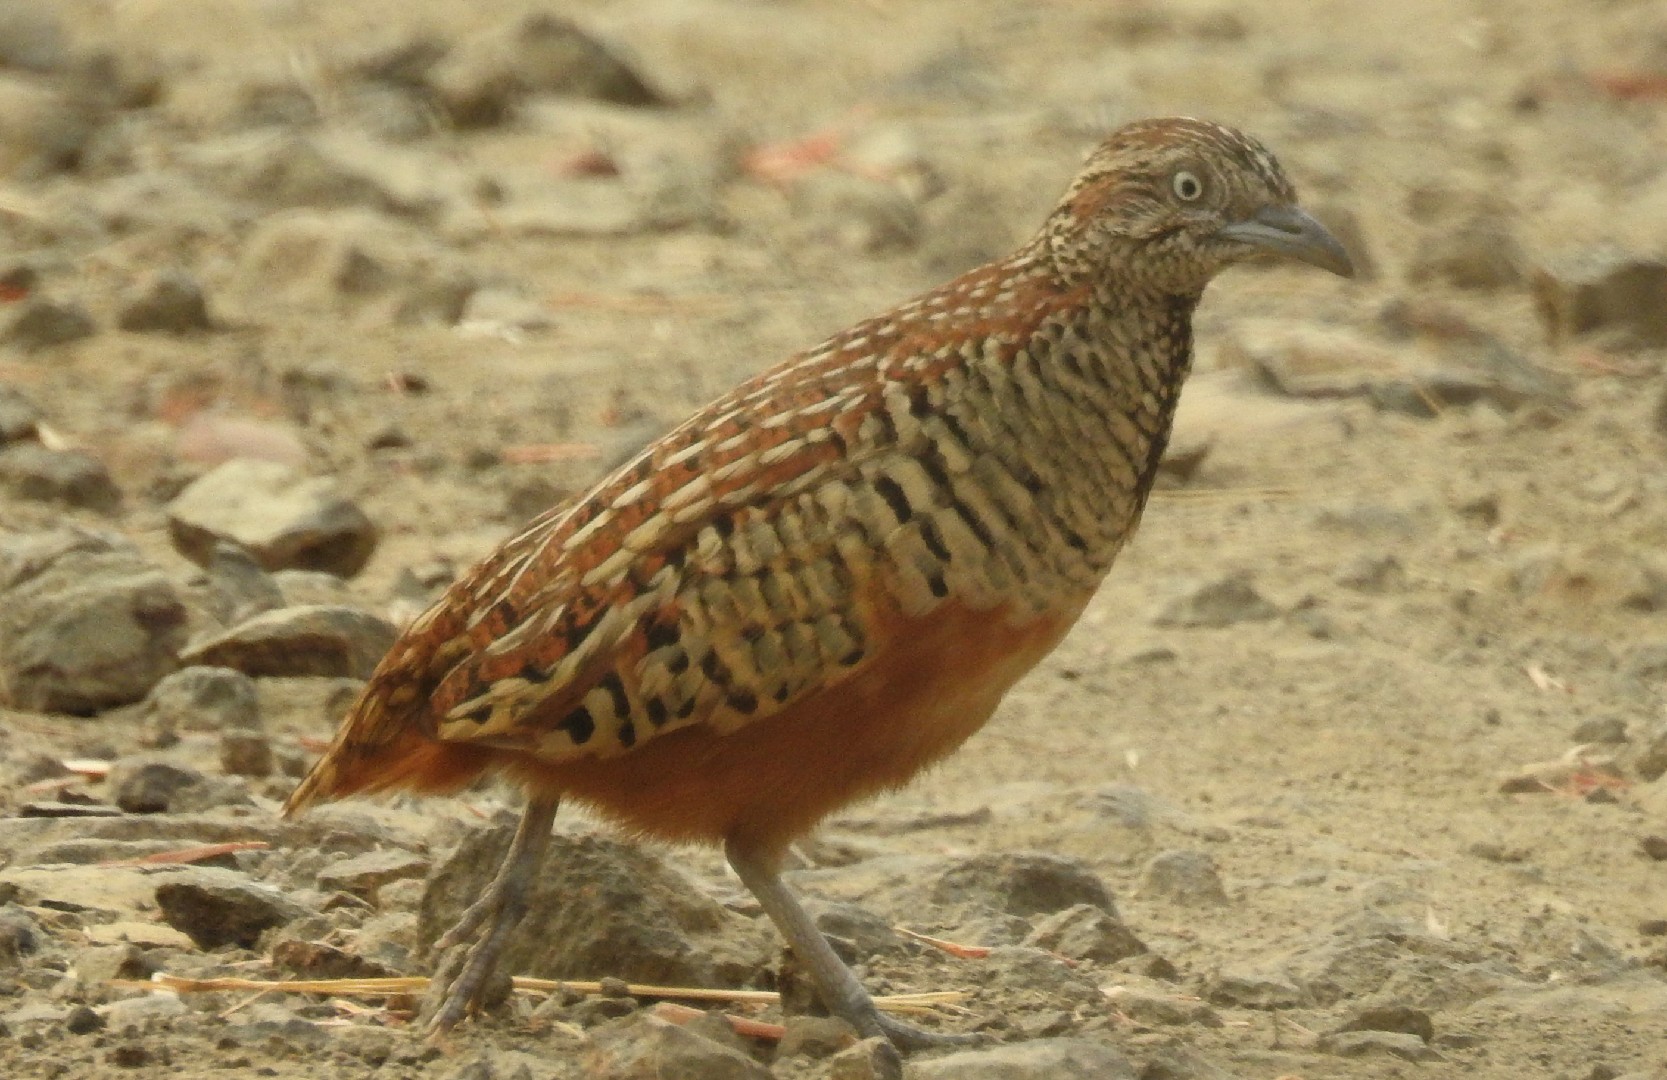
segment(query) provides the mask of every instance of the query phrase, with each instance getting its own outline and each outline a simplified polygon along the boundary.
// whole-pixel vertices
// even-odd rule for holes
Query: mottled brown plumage
[[[486,898],[451,937],[457,942],[491,924],[466,965],[452,963],[438,1026],[458,1020],[489,969],[561,797],[580,799],[643,835],[724,843],[734,866],[809,965],[830,1005],[864,1030],[917,1046],[916,1034],[881,1018],[775,876],[784,847],[838,805],[901,783],[977,731],[1006,693],[1070,628],[1140,519],[1191,359],[1191,314],[1210,277],[1232,262],[1269,250],[1347,274],[1348,260],[1331,236],[1295,207],[1292,188],[1268,152],[1243,134],[1198,120],[1166,119],[1125,126],[1097,150],[1035,238],[1013,254],[848,330],[735,388],[580,497],[536,520],[456,584],[407,631],[378,669],[329,750],[288,803],[291,814],[320,799],[398,788],[448,792],[494,770],[521,780],[532,798],[521,841]]]

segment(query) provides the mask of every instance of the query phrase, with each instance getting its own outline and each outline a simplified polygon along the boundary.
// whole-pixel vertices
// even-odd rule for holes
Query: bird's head
[[[1197,294],[1223,268],[1256,255],[1270,254],[1300,260],[1346,277],[1354,273],[1350,258],[1335,237],[1297,205],[1295,191],[1271,153],[1256,140],[1232,128],[1189,118],[1167,118],[1134,122],[1117,130],[1095,150],[1044,227],[1044,241],[1063,274],[1074,279],[1112,277],[1121,282],[1171,294]]]

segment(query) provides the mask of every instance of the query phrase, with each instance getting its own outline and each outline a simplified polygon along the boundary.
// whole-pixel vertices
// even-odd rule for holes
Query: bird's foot
[[[884,1035],[901,1053],[907,1054],[925,1050],[956,1048],[966,1049],[982,1045],[986,1041],[984,1036],[976,1033],[950,1033],[924,1030],[905,1023],[875,1009],[870,1019],[873,1029],[872,1034]],[[867,1024],[858,1024],[859,1030],[869,1033]]]
[[[427,1029],[431,1037],[443,1037],[472,1010],[482,1005],[502,951],[529,908],[528,892],[547,843],[558,800],[551,798],[530,801],[498,874],[478,900],[469,906],[450,929],[436,943],[433,951],[440,958],[421,1011],[428,1018]]]
[[[482,1004],[483,992],[488,989],[502,950],[527,909],[524,886],[500,878],[461,916],[456,924],[436,943],[434,950],[441,959],[432,977],[422,1012],[429,1017],[426,1029],[431,1036],[444,1036],[472,1010]]]

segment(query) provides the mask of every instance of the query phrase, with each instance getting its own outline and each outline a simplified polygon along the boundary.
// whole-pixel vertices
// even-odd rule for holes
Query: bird
[[[526,806],[499,872],[439,943],[428,1025],[442,1035],[476,1008],[502,949],[523,915],[561,803],[584,804],[638,837],[716,845],[800,962],[829,1011],[903,1054],[965,1037],[917,1029],[881,1013],[781,877],[790,846],[836,808],[899,786],[958,747],[987,721],[1012,685],[1061,642],[1105,577],[1144,513],[1193,355],[1192,316],[1209,281],[1230,265],[1272,255],[1352,277],[1347,251],[1298,201],[1291,181],[1261,141],[1205,119],[1170,117],[1126,123],[1095,148],[1037,233],[1014,252],[851,327],[732,388],[573,499],[541,514],[459,579],[408,627],[373,673],[330,745],[284,806],[289,817],[322,800],[379,792],[454,793],[490,774],[524,789]]]

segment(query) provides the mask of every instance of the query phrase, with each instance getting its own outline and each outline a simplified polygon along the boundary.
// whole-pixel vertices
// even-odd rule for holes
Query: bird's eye
[[[1204,188],[1201,179],[1191,171],[1181,170],[1174,174],[1172,182],[1172,189],[1177,198],[1185,202],[1192,202],[1197,200],[1202,196]]]

